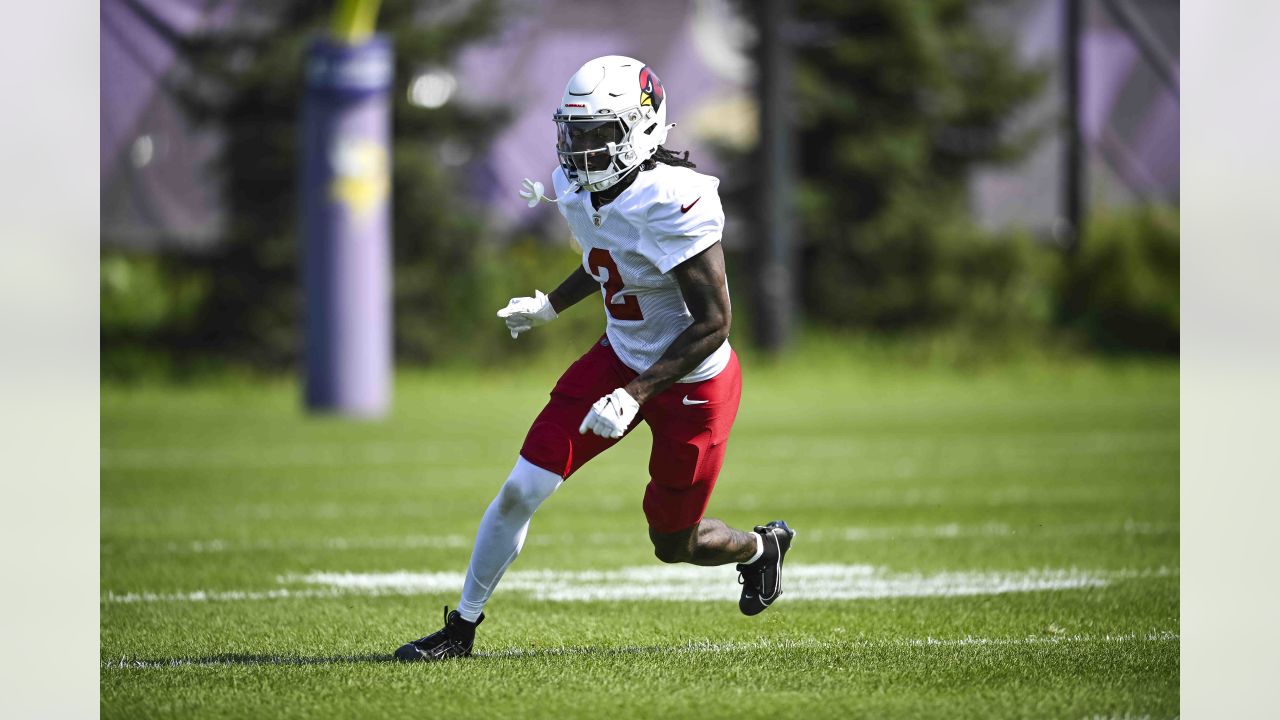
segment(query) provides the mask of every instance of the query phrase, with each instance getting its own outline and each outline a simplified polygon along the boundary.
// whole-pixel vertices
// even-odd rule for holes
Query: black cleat
[[[753,563],[736,565],[739,572],[739,582],[743,586],[739,606],[742,613],[749,616],[758,614],[770,606],[782,593],[780,574],[784,558],[796,533],[782,520],[770,522],[764,526],[756,526],[753,530],[763,538],[763,555]]]
[[[395,652],[395,659],[406,661],[432,661],[471,656],[476,628],[484,619],[483,612],[473,624],[463,619],[457,611],[450,612],[445,605],[444,627],[439,631],[404,645]]]

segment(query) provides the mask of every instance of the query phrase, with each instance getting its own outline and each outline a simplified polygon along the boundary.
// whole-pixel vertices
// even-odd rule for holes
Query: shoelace
[[[441,630],[413,641],[412,644],[419,645],[443,633],[451,641],[456,642],[448,632],[449,620],[449,608],[447,604],[443,607],[443,626]]]

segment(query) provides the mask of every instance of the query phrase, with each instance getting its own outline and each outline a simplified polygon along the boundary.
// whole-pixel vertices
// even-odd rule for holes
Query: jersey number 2
[[[588,265],[591,272],[600,282],[604,290],[605,306],[608,313],[616,320],[642,320],[643,316],[637,299],[631,295],[617,295],[625,287],[615,262],[609,252],[600,248],[592,248],[588,255]]]

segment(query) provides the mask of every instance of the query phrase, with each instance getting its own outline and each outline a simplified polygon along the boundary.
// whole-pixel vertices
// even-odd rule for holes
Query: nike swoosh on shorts
[[[684,405],[698,405],[707,403],[710,400],[691,400],[687,395],[683,397],[682,401]]]

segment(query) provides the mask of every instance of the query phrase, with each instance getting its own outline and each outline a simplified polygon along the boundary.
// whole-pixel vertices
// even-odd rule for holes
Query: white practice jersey
[[[636,372],[644,372],[660,358],[677,336],[693,323],[672,268],[721,241],[724,216],[717,190],[719,180],[687,168],[659,164],[652,170],[641,170],[633,183],[611,202],[595,211],[588,191],[568,193],[569,183],[562,169],[556,168],[552,177],[559,207],[582,250],[582,267],[602,284],[609,342],[621,361]],[[728,340],[679,383],[700,382],[716,376],[729,362],[731,352]]]

